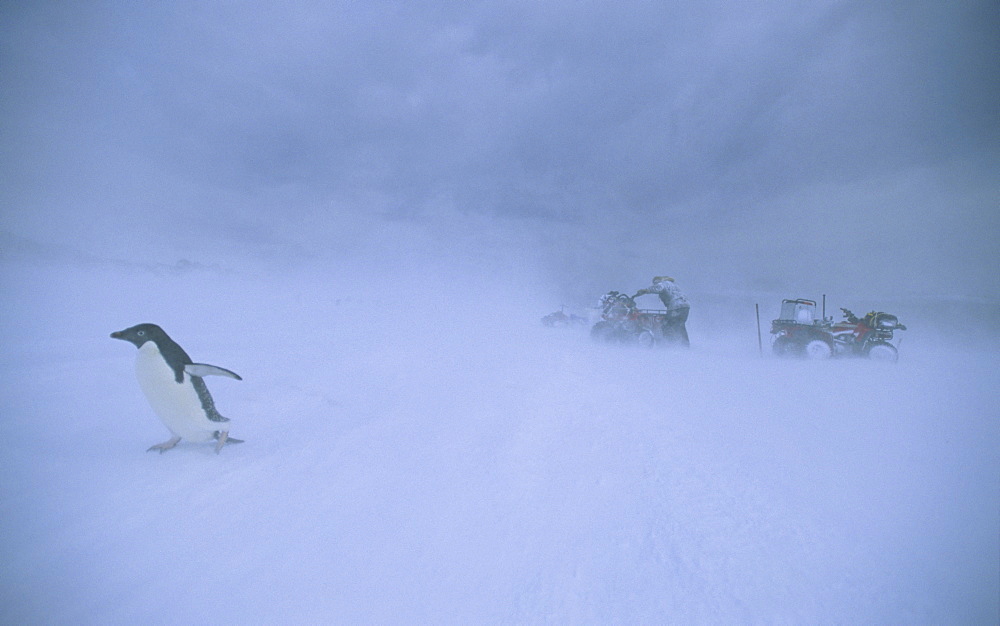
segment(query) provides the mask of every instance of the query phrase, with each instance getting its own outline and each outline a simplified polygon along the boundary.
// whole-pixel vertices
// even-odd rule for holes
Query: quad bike
[[[905,326],[900,324],[896,316],[882,312],[872,312],[859,319],[847,309],[843,309],[845,321],[833,323],[832,318],[816,317],[816,302],[804,299],[784,299],[779,318],[772,321],[773,351],[780,356],[802,356],[812,359],[823,359],[835,356],[863,356],[871,359],[895,362],[898,358],[898,350],[891,342],[895,330],[906,330]]]
[[[900,323],[896,316],[888,313],[872,311],[860,319],[847,309],[841,308],[845,320],[832,325],[830,331],[834,339],[834,353],[838,356],[844,355],[863,356],[870,359],[894,362],[898,360],[898,348],[891,343],[895,330],[906,330],[906,326]]]
[[[601,297],[599,304],[602,311],[601,318],[591,329],[591,337],[596,340],[609,343],[636,344],[646,347],[651,347],[664,340],[663,326],[667,316],[663,311],[639,309],[632,297],[614,290]]]
[[[586,318],[573,314],[566,314],[562,307],[560,310],[549,314],[542,318],[542,324],[548,327],[565,327],[573,325],[585,325],[587,322]]]

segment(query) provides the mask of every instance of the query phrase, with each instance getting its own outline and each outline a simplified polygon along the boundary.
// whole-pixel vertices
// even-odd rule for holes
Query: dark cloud
[[[954,233],[954,247],[996,254],[977,227],[994,228],[998,131],[997,6],[990,2],[892,4],[848,2],[779,6],[768,3],[674,5],[635,1],[620,3],[368,2],[119,4],[7,3],[3,10],[2,125],[4,227],[28,237],[56,236],[51,215],[65,223],[63,237],[87,234],[96,248],[108,243],[107,224],[124,211],[139,211],[140,232],[181,239],[167,224],[178,219],[224,239],[258,232],[244,243],[257,247],[268,232],[277,246],[303,246],[288,223],[358,233],[357,219],[423,220],[452,214],[494,216],[497,228],[539,239],[552,266],[583,262],[609,233],[638,250],[594,258],[605,265],[675,263],[724,241],[734,258],[704,258],[705,280],[739,276],[746,264],[734,257],[771,251],[758,261],[763,273],[781,272],[780,257],[800,251],[789,235],[811,229],[821,259],[848,250],[885,263],[886,223],[870,236],[840,225],[866,221],[877,209],[911,240],[932,237],[935,217],[957,203],[967,207]],[[931,200],[916,205],[908,182],[916,177]],[[814,227],[787,224],[792,202]],[[924,263],[920,256],[891,263],[899,271]],[[561,235],[547,243],[538,229]],[[830,235],[855,239],[831,245]],[[951,172],[967,170],[961,182]]]

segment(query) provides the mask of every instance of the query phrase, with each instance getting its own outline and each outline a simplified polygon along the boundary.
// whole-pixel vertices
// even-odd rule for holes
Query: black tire
[[[775,355],[779,357],[788,357],[793,355],[796,351],[796,346],[792,340],[787,337],[782,336],[775,339],[775,340],[772,344],[772,350]]]
[[[593,326],[590,332],[591,338],[596,341],[608,343],[615,341],[615,330],[612,324],[606,321],[600,321]]]
[[[865,350],[865,355],[871,360],[894,363],[898,361],[898,350],[891,344],[879,341],[869,344]]]

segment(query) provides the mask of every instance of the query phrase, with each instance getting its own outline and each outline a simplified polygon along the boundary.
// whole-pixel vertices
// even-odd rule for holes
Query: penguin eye
[[[136,332],[138,336],[143,336],[145,335],[145,331],[141,330]]]

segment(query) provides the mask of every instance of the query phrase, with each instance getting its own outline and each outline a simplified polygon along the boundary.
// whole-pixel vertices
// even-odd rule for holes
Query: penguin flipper
[[[203,377],[213,375],[230,377],[239,380],[243,380],[239,375],[229,370],[213,365],[198,363],[189,363],[184,365],[184,371],[191,376]]]

